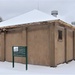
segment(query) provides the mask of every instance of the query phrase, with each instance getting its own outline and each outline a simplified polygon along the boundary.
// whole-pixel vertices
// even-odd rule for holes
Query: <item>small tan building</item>
[[[12,46],[27,46],[28,48],[28,62],[29,64],[42,65],[55,67],[56,66],[59,64],[64,63],[66,62],[67,64],[70,60],[71,61],[75,59],[75,45],[74,47],[75,43],[75,27],[59,19],[55,20],[49,20],[43,21],[43,20],[39,22],[34,22],[20,24],[11,25],[9,22],[9,21],[4,22],[0,24],[0,25],[4,25],[4,23],[6,24],[7,23],[12,26],[7,26],[5,25],[5,27],[1,27],[0,30],[0,60],[3,61],[12,61]],[[20,57],[16,57],[15,60],[15,62],[25,63],[25,58]],[[11,19],[10,22],[12,21]]]

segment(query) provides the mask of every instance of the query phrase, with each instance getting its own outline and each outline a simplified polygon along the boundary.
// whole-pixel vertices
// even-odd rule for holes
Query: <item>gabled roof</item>
[[[33,10],[29,12],[24,14],[17,17],[15,17],[13,18],[0,23],[0,27],[8,26],[22,24],[31,23],[35,22],[39,22],[43,21],[54,20],[58,18],[55,18],[55,17],[51,15],[51,16],[45,13],[35,9],[36,10]]]

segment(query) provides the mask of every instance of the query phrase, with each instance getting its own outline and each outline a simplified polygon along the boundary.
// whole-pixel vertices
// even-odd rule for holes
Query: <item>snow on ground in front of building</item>
[[[28,69],[26,72],[25,65],[26,64],[16,63],[15,62],[15,66],[16,67],[12,68],[12,63],[10,62],[0,62],[0,75],[59,75],[57,74],[62,75],[67,75],[65,74],[70,75],[75,75],[75,61],[71,61],[73,62],[69,62],[68,64],[64,63],[66,64],[62,64],[54,68],[47,66],[31,65],[29,63],[28,68]]]

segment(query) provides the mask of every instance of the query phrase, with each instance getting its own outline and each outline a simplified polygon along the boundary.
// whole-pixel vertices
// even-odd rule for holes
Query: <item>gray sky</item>
[[[49,14],[51,13],[51,10],[58,10],[59,11],[59,15],[61,16],[65,16],[70,19],[67,20],[74,20],[75,20],[75,17],[73,13],[75,13],[75,0],[0,0],[0,15],[4,20],[9,19],[16,16],[23,14],[34,9],[38,9]],[[71,16],[71,19],[70,18]]]

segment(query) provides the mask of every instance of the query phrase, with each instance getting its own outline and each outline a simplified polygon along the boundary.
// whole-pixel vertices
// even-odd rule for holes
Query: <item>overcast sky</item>
[[[75,0],[0,0],[0,15],[4,20],[9,19],[16,16],[23,14],[34,9],[38,9],[44,12],[49,14],[50,15],[52,10],[58,10],[60,16],[65,16],[69,19],[67,20],[75,20],[75,14],[74,16],[75,10]]]

